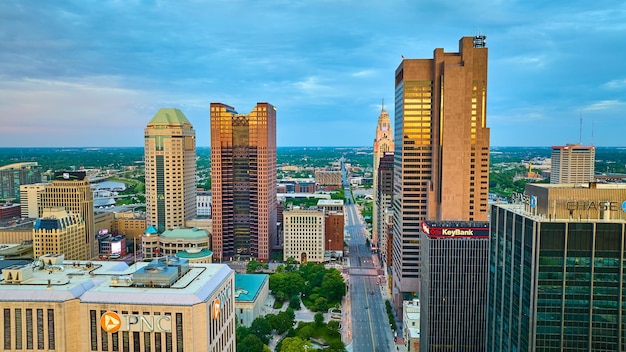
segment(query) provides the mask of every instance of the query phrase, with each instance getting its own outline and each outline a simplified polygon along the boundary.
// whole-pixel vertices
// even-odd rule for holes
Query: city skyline
[[[580,141],[580,116],[583,120],[582,143],[603,146],[624,146],[620,133],[625,127],[622,117],[626,112],[626,68],[620,65],[623,49],[618,44],[626,31],[626,4],[614,1],[595,3],[592,10],[587,2],[572,2],[565,5],[536,1],[520,3],[492,2],[477,6],[462,6],[452,1],[415,3],[403,0],[388,4],[347,0],[342,2],[226,1],[198,1],[179,3],[113,1],[95,4],[72,1],[33,4],[9,0],[0,4],[0,110],[3,127],[0,131],[0,147],[141,146],[144,121],[160,108],[179,108],[196,127],[199,147],[210,146],[209,106],[212,101],[227,101],[236,106],[248,106],[257,101],[270,101],[278,108],[277,146],[370,146],[382,98],[393,103],[393,73],[402,58],[431,57],[433,48],[455,51],[457,38],[485,33],[490,51],[488,116],[493,146],[548,146]]]

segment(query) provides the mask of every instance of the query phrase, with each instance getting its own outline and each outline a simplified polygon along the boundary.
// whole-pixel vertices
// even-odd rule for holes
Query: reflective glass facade
[[[626,327],[624,317],[626,310],[626,264],[624,256],[626,223],[622,220],[550,221],[529,215],[514,206],[497,205],[492,208],[491,226],[492,230],[489,272],[489,289],[487,351],[626,351]]]

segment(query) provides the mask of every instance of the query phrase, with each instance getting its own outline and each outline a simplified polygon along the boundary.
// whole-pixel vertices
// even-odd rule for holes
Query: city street
[[[350,236],[348,243],[350,254],[349,281],[349,298],[351,302],[352,351],[366,352],[373,351],[379,352],[396,350],[391,329],[389,325],[384,302],[379,285],[378,269],[374,264],[371,251],[366,244],[365,226],[359,214],[356,205],[349,200],[346,204],[346,223],[345,230]],[[346,188],[346,196],[350,197],[349,188]]]

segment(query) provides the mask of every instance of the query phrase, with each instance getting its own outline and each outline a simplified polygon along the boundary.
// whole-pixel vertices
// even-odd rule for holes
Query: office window
[[[91,350],[93,351],[97,351],[98,347],[97,346],[97,328],[99,324],[98,324],[96,316],[96,311],[94,310],[90,310],[90,330],[91,346]]]
[[[11,348],[11,336],[12,332],[11,327],[11,318],[10,309],[6,308],[4,310],[4,349],[6,350],[10,350]]]
[[[43,309],[38,309],[36,310],[37,322],[37,348],[41,350],[45,349],[44,348],[44,330],[43,313]]]

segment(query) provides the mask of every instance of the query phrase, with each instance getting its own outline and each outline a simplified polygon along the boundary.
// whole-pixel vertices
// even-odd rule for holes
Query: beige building
[[[379,215],[377,200],[378,193],[378,171],[381,160],[381,158],[388,154],[393,154],[394,148],[392,129],[389,115],[383,104],[378,120],[374,142],[373,155],[373,168],[372,172],[373,176],[373,183],[372,181],[374,199],[372,213],[372,241],[375,245],[382,246],[379,243],[379,239],[382,235],[378,219]]]
[[[420,267],[420,220],[433,220],[486,221],[488,212],[489,148],[489,129],[487,125],[487,50],[484,36],[460,38],[458,52],[445,52],[441,47],[434,50],[433,59],[404,59],[395,71],[396,107],[394,134],[395,145],[393,206],[394,210],[393,239],[393,281],[394,307],[402,309],[401,301],[403,296],[409,296],[419,291]]]
[[[127,239],[136,239],[140,240],[143,234],[147,227],[147,223],[146,218],[144,215],[132,212],[126,213],[115,213],[115,219],[113,222],[113,226],[112,230],[114,233],[123,234],[125,235]]]
[[[45,188],[49,183],[34,183],[36,184],[20,185],[20,192],[21,214],[22,218],[30,218],[37,219],[40,215],[39,207],[41,200],[41,194]]]
[[[145,130],[145,183],[147,226],[153,225],[160,232],[178,227],[185,227],[185,221],[196,217],[196,149],[195,132],[190,122],[179,109],[163,108],[158,111],[149,122]]]
[[[86,225],[84,220],[80,214],[68,213],[64,207],[43,208],[42,217],[37,220],[32,231],[34,257],[37,258],[46,254],[64,254],[68,260],[90,260],[85,251],[84,237]]]
[[[122,262],[107,262],[63,261],[62,257],[47,256],[37,264],[11,267],[2,270],[3,283],[0,287],[0,306],[4,312],[0,320],[0,339],[4,351],[39,350],[66,352],[103,351],[136,351],[235,352],[235,318],[234,273],[228,266],[219,264],[190,264],[184,260],[162,260],[150,263],[139,263],[130,267]]]
[[[56,172],[50,184],[46,185],[40,196],[39,212],[40,218],[43,214],[43,209],[47,208],[64,207],[67,212],[71,214],[80,214],[85,222],[85,230],[83,234],[83,241],[85,253],[81,258],[96,258],[98,255],[98,243],[96,239],[94,212],[93,192],[91,188],[85,172]]]
[[[583,146],[579,144],[568,144],[565,146],[553,146],[551,156],[551,165],[550,184],[567,183],[573,184],[576,183],[584,183],[594,181],[595,169],[595,146]]]
[[[318,208],[304,210],[296,207],[283,212],[283,259],[286,260],[291,257],[301,263],[310,262],[323,262],[324,258],[325,244],[325,215],[323,210]]]
[[[316,183],[323,186],[342,186],[342,175],[341,171],[332,171],[316,170],[314,175]]]
[[[210,237],[208,231],[195,228],[177,228],[165,231],[161,233],[155,233],[154,228],[146,230],[142,238],[142,243],[143,257],[147,259],[156,257],[171,256],[175,255],[179,252],[194,248],[205,249],[210,249]]]

